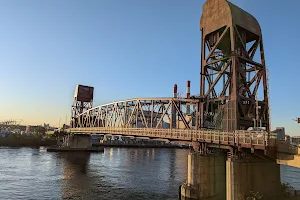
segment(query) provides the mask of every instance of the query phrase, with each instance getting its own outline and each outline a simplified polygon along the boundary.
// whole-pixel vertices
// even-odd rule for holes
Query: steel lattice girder
[[[268,131],[270,130],[269,113],[269,106],[267,76],[261,30],[257,21],[253,16],[227,1],[221,0],[207,0],[203,7],[203,13],[200,21],[202,36],[201,76],[200,97],[205,100],[201,104],[200,111],[201,127],[207,127],[206,123],[211,123],[213,119],[206,113],[213,113],[219,118],[221,129],[229,130],[246,129],[255,126],[254,121],[261,124]],[[262,94],[263,98],[259,99],[257,94]]]
[[[132,99],[120,101],[98,106],[88,110],[79,115],[76,120],[75,127],[113,127],[136,128],[169,128],[190,129],[198,127],[199,117],[199,112],[197,112],[199,105],[199,100],[195,99],[171,98],[139,98],[135,99]],[[187,114],[186,108],[188,104],[190,108]]]

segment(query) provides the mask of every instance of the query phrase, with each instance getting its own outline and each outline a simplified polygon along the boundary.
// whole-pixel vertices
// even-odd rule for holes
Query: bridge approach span
[[[243,148],[251,148],[264,150],[268,146],[275,146],[275,141],[274,136],[268,139],[268,133],[264,131],[245,131],[241,130],[232,132],[228,132],[212,130],[191,130],[169,129],[140,128],[121,128],[99,127],[93,127],[89,128],[71,128],[66,130],[71,133],[82,134],[105,134],[120,135],[139,136],[148,137],[152,139],[156,138],[160,138],[167,139],[172,141],[176,140],[181,141],[187,141],[191,142],[194,141],[227,146],[237,146]]]
[[[274,159],[279,158],[278,162],[292,162],[289,160],[294,160],[294,156],[299,154],[297,146],[290,144],[282,144],[276,140],[276,135],[263,131],[249,131],[243,130],[225,131],[214,129],[199,129],[200,114],[200,99],[172,98],[137,98],[114,102],[98,106],[87,110],[76,117],[72,127],[66,130],[70,134],[104,134],[119,135],[141,137],[148,137],[152,139],[166,139],[172,141],[183,141],[191,143],[204,143],[209,147],[228,149],[231,151],[234,149],[250,149],[253,153],[255,149],[264,151],[266,155]],[[212,113],[206,113],[213,118],[213,123],[210,124],[211,128],[215,128],[220,125],[218,118],[224,116],[217,116]],[[275,154],[279,152],[284,153],[279,156]]]
[[[200,124],[200,99],[184,98],[137,98],[133,99],[123,100],[102,105],[89,109],[77,116],[75,122],[67,132],[81,134],[106,134],[149,137],[153,139],[158,138],[167,139],[171,141],[176,141],[201,142],[209,144],[228,146],[233,146],[243,148],[260,149],[265,150],[267,146],[276,146],[276,142],[274,136],[270,135],[265,131],[248,131],[244,130],[228,131],[205,129],[197,129]],[[208,125],[212,128],[220,127],[223,124],[217,119],[223,116],[217,116],[212,113],[207,113],[207,116],[211,116],[212,122]]]

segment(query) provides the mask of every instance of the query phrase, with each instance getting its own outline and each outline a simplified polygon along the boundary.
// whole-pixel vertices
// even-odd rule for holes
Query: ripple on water
[[[0,199],[73,199],[112,199],[116,200],[120,199],[124,200],[129,199],[177,199],[178,186],[186,177],[186,170],[187,150],[169,149],[140,149],[118,148],[106,148],[104,153],[92,154],[69,154],[42,152],[38,149],[24,148],[0,148],[0,158],[1,162],[0,175]]]
[[[141,149],[119,148],[106,148],[104,153],[90,154],[82,154],[78,153],[72,154],[60,153],[40,152],[39,149],[23,148],[0,148],[0,158],[1,162],[0,175],[0,200],[17,199],[27,199],[38,200],[49,199],[53,200],[68,199],[77,200],[81,199],[122,200],[151,200],[158,200],[162,199],[166,200],[177,199],[178,187],[186,178],[187,172],[187,158],[188,150],[172,149]],[[282,181],[288,182],[297,189],[300,189],[300,170],[295,168],[285,166],[281,166]]]

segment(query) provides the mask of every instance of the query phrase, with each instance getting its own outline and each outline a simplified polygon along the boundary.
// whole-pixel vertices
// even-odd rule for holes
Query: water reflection
[[[293,167],[289,166],[281,165],[280,167],[281,177],[281,181],[285,183],[289,183],[292,186],[297,190],[300,190],[300,169],[298,168]]]
[[[86,174],[87,169],[90,158],[90,153],[86,152],[77,152],[75,153],[65,153],[59,154],[60,160],[61,158],[63,162],[64,174],[65,178],[69,178],[67,177],[74,176],[84,174]]]
[[[91,200],[95,199],[108,200],[130,200],[134,199],[153,200],[176,200],[178,192],[178,186],[187,178],[187,158],[188,150],[178,149],[151,149],[143,148],[139,149],[129,148],[106,148],[104,153],[86,153],[82,154],[76,153],[60,153],[40,151],[39,149],[23,148],[0,148],[0,158],[1,162],[0,175],[0,200],[5,199],[27,199],[38,200],[43,199],[56,200],[65,199],[80,200],[86,199]],[[300,187],[300,169],[282,166],[281,170],[282,176],[282,181],[288,182],[298,190]]]
[[[113,154],[114,148],[110,148],[109,152],[109,156],[110,160],[113,158]]]
[[[57,154],[57,159],[61,160],[62,170],[61,198],[64,199],[128,199],[176,199],[178,187],[186,177],[187,151],[183,150],[157,149],[149,149],[145,148],[137,149],[107,148],[104,153],[97,154],[81,153],[69,153]]]
[[[91,182],[90,178],[87,173],[88,169],[89,159],[90,161],[90,153],[82,152],[77,153],[71,152],[69,153],[61,153],[57,156],[61,161],[63,169],[62,195],[63,200],[64,199],[81,199],[82,196],[87,196],[86,191],[89,191]]]
[[[116,148],[106,148],[104,153],[64,153],[46,152],[35,149],[26,148],[24,149],[1,149],[0,154],[1,165],[0,174],[0,199],[55,199],[53,200],[65,199],[80,200],[78,199],[124,200],[139,199],[148,200],[157,199],[172,200],[177,198],[178,190],[178,186],[186,177],[186,167],[187,151],[178,149]]]

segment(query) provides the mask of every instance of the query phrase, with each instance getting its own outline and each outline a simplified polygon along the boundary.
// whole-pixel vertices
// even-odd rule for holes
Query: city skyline
[[[200,76],[200,44],[201,33],[199,29],[199,23],[204,0],[184,2],[177,0],[172,2],[155,0],[151,2],[141,2],[136,0],[107,2],[103,1],[76,2],[64,1],[38,2],[33,0],[28,2],[6,1],[0,1],[2,25],[7,28],[2,30],[0,40],[3,45],[0,56],[0,67],[3,73],[0,80],[3,89],[0,107],[0,121],[8,119],[22,119],[25,124],[38,124],[49,123],[55,126],[64,123],[69,120],[73,101],[73,94],[77,83],[95,87],[94,98],[94,106],[120,100],[138,97],[171,97],[174,83],[178,84],[178,91],[184,94],[187,80],[191,80],[191,95],[199,94]],[[300,125],[292,120],[300,116],[297,100],[300,96],[297,92],[297,86],[292,84],[292,79],[297,80],[299,71],[296,60],[291,52],[296,52],[296,44],[300,42],[297,33],[300,27],[292,26],[298,22],[294,16],[300,3],[295,1],[283,6],[278,1],[270,4],[256,0],[250,1],[240,1],[236,0],[232,2],[256,17],[260,23],[263,34],[267,66],[270,72],[269,76],[272,131],[277,127],[285,127],[288,135],[300,135]],[[288,32],[288,39],[284,36]],[[284,51],[279,48],[289,50]]]

